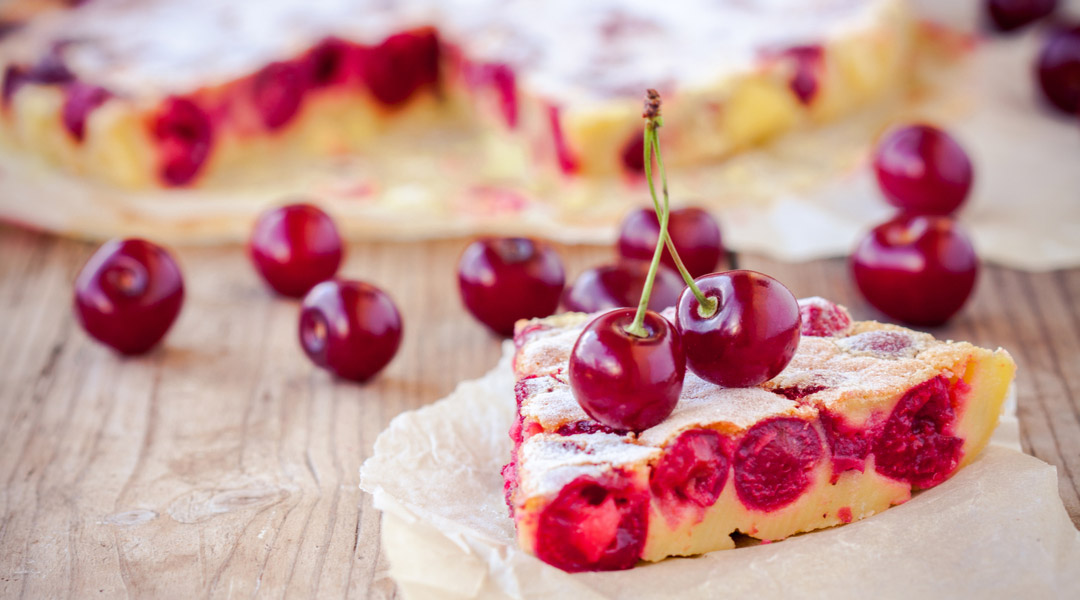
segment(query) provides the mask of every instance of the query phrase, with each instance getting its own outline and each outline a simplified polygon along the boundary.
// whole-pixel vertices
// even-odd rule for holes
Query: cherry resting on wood
[[[947,217],[923,216],[900,216],[875,228],[862,239],[852,255],[851,264],[856,283],[865,298],[874,306],[890,317],[915,325],[934,326],[942,324],[962,308],[974,288],[979,262],[971,242],[954,221]]]
[[[688,207],[670,212],[668,233],[690,275],[695,277],[714,272],[723,252],[720,228],[715,219],[706,210],[696,207]],[[659,221],[654,210],[650,208],[640,208],[627,215],[620,228],[617,246],[620,255],[626,258],[648,260],[654,251],[659,234]],[[665,251],[662,259],[664,264],[673,269],[678,269],[669,251]]]
[[[624,259],[615,264],[591,268],[581,273],[571,286],[567,289],[563,297],[563,305],[567,310],[591,313],[621,307],[631,307],[637,304],[649,270],[649,263],[644,261]],[[676,272],[662,266],[657,270],[648,305],[649,310],[660,311],[675,304],[685,284]]]
[[[106,241],[94,254],[80,272],[75,283],[74,305],[77,318],[90,336],[124,354],[139,354],[147,352],[163,338],[177,317],[183,304],[184,288],[182,275],[175,261],[167,251],[151,242],[139,239]]]
[[[364,382],[379,372],[392,360],[400,344],[402,333],[402,321],[397,308],[391,298],[379,288],[365,282],[342,280],[328,280],[317,285],[304,297],[299,320],[299,341],[306,354],[315,364],[332,372],[339,377]]]
[[[561,260],[551,247],[527,238],[489,238],[475,241],[464,250],[458,265],[458,277],[460,293],[464,304],[471,314],[499,335],[512,336],[516,320],[550,316],[557,309],[565,282],[565,276]]]
[[[249,254],[254,265],[268,285],[283,296],[301,297],[317,284],[334,276],[341,264],[343,253],[342,240],[332,219],[317,207],[307,204],[292,204],[264,212],[257,220],[248,245]]]

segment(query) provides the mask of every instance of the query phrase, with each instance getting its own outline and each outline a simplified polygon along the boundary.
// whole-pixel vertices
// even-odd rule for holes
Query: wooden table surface
[[[297,302],[272,297],[261,285],[240,248],[175,248],[186,277],[187,304],[163,346],[143,358],[123,359],[87,339],[71,315],[72,280],[94,246],[0,226],[0,584],[0,597],[251,597],[388,597],[396,595],[380,545],[380,516],[358,487],[358,470],[380,432],[396,414],[439,400],[461,380],[480,376],[497,362],[500,343],[466,315],[457,296],[455,262],[466,241],[352,245],[342,275],[376,282],[395,298],[405,318],[405,337],[398,355],[382,375],[366,386],[336,381],[307,362],[295,340]],[[958,319],[934,334],[1009,349],[1018,363],[1019,416],[1025,451],[1058,466],[1061,496],[1075,524],[1080,516],[1080,270],[1033,274],[992,267],[983,270],[974,300]],[[764,271],[786,282],[798,296],[823,295],[848,305],[857,319],[875,317],[853,288],[842,260],[795,265],[740,255],[740,266]],[[606,247],[559,247],[571,276],[612,256]]]

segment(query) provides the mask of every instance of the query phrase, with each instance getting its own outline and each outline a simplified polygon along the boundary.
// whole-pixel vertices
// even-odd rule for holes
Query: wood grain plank
[[[496,363],[502,342],[466,315],[458,299],[455,265],[466,240],[402,244],[353,244],[341,275],[377,282],[396,300],[406,322],[401,352],[380,376],[365,386],[337,381],[308,363],[296,342],[297,301],[274,298],[264,290],[239,248],[177,248],[189,293],[183,313],[163,347],[143,357],[122,359],[86,338],[70,312],[71,282],[93,247],[0,227],[0,411],[0,597],[233,596],[393,598],[396,594],[380,545],[380,516],[358,487],[358,468],[392,417],[444,397],[462,380],[480,376]],[[1060,468],[1063,496],[1075,521],[1077,456],[1067,456],[1080,442],[1076,418],[1080,353],[1079,270],[1042,277],[989,268],[971,305],[956,321],[934,333],[1010,348],[1021,364],[1021,416],[1026,448]],[[852,287],[844,260],[791,264],[741,256],[742,266],[762,270],[787,282],[798,295],[822,295],[847,303],[858,318],[878,317]],[[615,258],[609,248],[559,246],[570,280],[583,269]]]

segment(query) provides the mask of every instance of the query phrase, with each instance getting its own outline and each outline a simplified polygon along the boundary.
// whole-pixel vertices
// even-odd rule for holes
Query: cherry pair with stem
[[[644,160],[645,174],[661,229],[637,309],[623,308],[603,313],[586,326],[572,350],[568,364],[572,393],[588,415],[602,424],[619,431],[640,431],[659,424],[672,413],[680,395],[687,366],[702,379],[728,387],[757,385],[777,375],[790,361],[798,345],[800,318],[798,304],[789,290],[773,278],[751,271],[734,271],[704,275],[695,280],[688,272],[668,234],[670,211],[666,173],[660,150],[658,131],[662,124],[659,93],[649,89],[645,103]],[[647,307],[665,246],[687,285],[677,304],[674,324]],[[652,171],[654,155],[661,180],[663,202],[657,194]]]

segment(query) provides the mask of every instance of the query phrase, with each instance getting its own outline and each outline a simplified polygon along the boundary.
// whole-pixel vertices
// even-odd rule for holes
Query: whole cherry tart
[[[264,212],[257,220],[248,245],[250,257],[256,269],[271,288],[284,296],[301,297],[317,284],[334,276],[340,266],[343,256],[342,240],[332,219],[324,212],[311,204],[292,204]]]
[[[723,252],[721,233],[718,223],[706,210],[695,207],[688,207],[670,212],[668,228],[669,235],[688,272],[694,277],[714,272]],[[652,208],[641,208],[630,213],[621,224],[617,245],[620,256],[631,259],[650,260],[659,236],[660,226],[658,217]],[[674,259],[666,248],[662,260],[671,269],[677,269]]]
[[[880,188],[888,202],[907,213],[948,215],[956,211],[967,198],[973,181],[973,168],[966,152],[951,136],[936,127],[925,125],[913,125],[890,132],[878,145],[874,157],[874,168]]]
[[[860,241],[850,259],[857,286],[869,303],[890,317],[914,325],[933,326],[942,324],[961,309],[973,291],[980,262],[969,239],[951,218],[936,216],[900,216],[875,228]]]
[[[299,341],[305,353],[317,365],[343,378],[362,382],[368,380],[384,368],[394,357],[399,347],[403,329],[402,319],[392,299],[378,287],[364,282],[347,280],[328,280],[317,285],[304,297],[299,320]]]
[[[165,249],[149,241],[137,239],[107,241],[93,255],[77,276],[75,284],[74,305],[76,317],[87,333],[97,340],[124,354],[132,355],[145,353],[159,343],[175,321],[182,307],[184,296],[184,286],[181,272],[175,260]]]
[[[550,316],[557,309],[565,283],[565,273],[560,258],[550,246],[528,238],[488,238],[475,241],[466,248],[459,261],[458,270],[459,288],[464,305],[471,314],[497,334],[504,336],[512,336],[515,323],[521,319]]]

